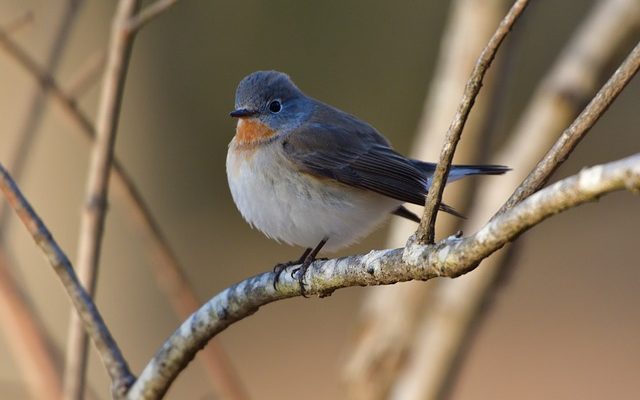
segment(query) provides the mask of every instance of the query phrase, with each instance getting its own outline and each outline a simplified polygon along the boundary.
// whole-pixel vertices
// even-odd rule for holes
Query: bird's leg
[[[305,295],[305,291],[303,279],[306,272],[311,263],[316,260],[316,256],[329,239],[324,237],[316,247],[307,254],[305,259],[301,266],[297,270],[297,276],[300,287],[301,293],[303,297],[308,297]]]
[[[290,261],[282,263],[276,264],[273,269],[273,271],[275,274],[273,285],[274,289],[276,289],[276,285],[282,272],[288,267],[294,265],[302,264],[306,260],[307,256],[312,252],[312,248],[307,248],[299,259],[294,261]]]

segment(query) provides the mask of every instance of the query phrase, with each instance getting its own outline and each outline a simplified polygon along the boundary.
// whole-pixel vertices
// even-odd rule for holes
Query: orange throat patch
[[[234,139],[236,144],[242,146],[248,146],[255,145],[268,139],[274,136],[276,133],[264,124],[255,119],[241,118],[238,122]]]

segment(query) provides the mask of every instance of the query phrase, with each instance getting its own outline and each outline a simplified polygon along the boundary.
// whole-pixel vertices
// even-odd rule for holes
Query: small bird
[[[332,251],[348,246],[371,232],[392,213],[419,223],[419,218],[403,206],[404,202],[423,206],[436,164],[407,158],[395,151],[386,138],[370,125],[352,115],[305,95],[286,74],[275,71],[258,71],[246,76],[238,85],[235,96],[235,110],[229,115],[238,119],[235,135],[229,145],[226,162],[227,177],[233,200],[246,221],[272,239],[306,248],[299,260],[275,265],[274,289],[281,271],[287,266],[302,264],[296,273],[304,295],[303,276],[321,249]],[[509,168],[498,165],[453,165],[448,176],[448,183],[468,175],[496,175],[505,173]],[[459,216],[451,207],[441,204],[440,210]]]

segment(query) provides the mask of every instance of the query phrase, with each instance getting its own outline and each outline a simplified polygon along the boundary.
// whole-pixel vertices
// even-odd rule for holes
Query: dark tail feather
[[[405,218],[414,222],[419,223],[421,219],[414,213],[409,210],[402,205],[392,212],[392,214]],[[463,219],[467,218],[461,214],[451,207],[441,202],[439,209],[440,210]]]
[[[509,167],[501,165],[492,165],[452,165],[452,171],[458,171],[456,170],[466,171],[465,175],[500,175],[505,173],[511,170]]]
[[[511,170],[509,167],[501,165],[475,165],[453,164],[450,171],[450,176],[462,177],[468,175],[499,175]],[[430,176],[434,173],[437,164],[425,162],[417,160],[411,160],[415,167],[416,167],[426,175]]]

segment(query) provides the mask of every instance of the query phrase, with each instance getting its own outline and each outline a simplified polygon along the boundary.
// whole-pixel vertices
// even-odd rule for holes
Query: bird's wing
[[[333,179],[349,186],[368,190],[405,202],[423,205],[427,191],[428,177],[416,167],[412,161],[395,152],[373,128],[351,116],[351,121],[331,125],[312,122],[305,124],[287,136],[283,142],[284,153],[300,170],[320,177]]]

